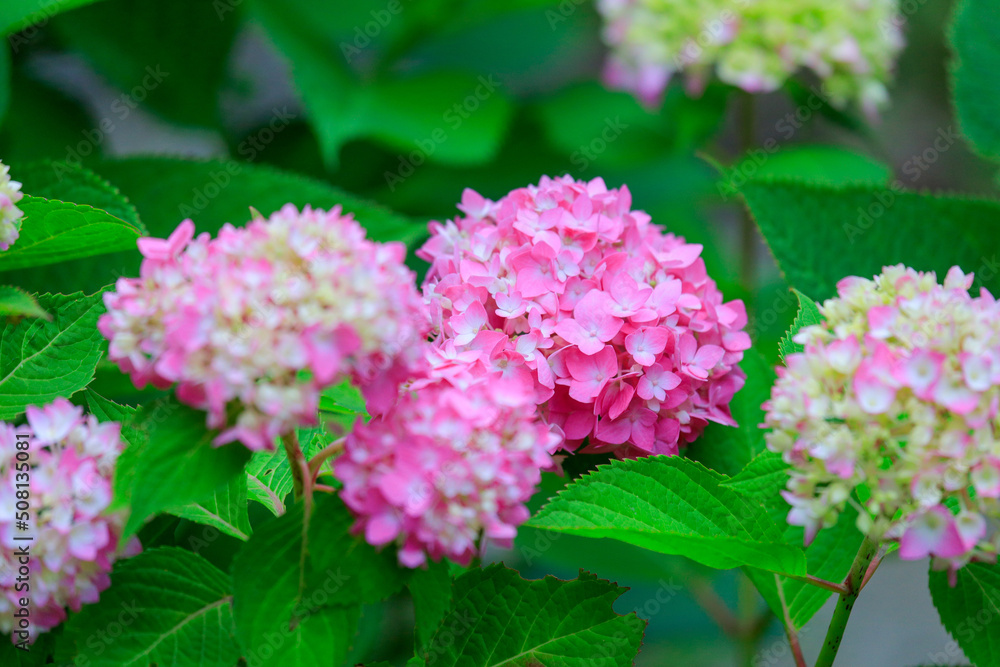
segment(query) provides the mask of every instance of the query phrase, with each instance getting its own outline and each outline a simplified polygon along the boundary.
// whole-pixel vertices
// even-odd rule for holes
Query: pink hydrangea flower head
[[[17,203],[22,199],[23,195],[20,191],[21,183],[11,179],[9,173],[9,166],[0,162],[0,251],[6,250],[18,239],[23,212],[17,207]]]
[[[585,183],[565,176],[513,191],[494,203],[467,189],[459,207],[465,214],[449,222],[431,222],[431,237],[417,254],[432,263],[422,287],[439,334],[435,343],[454,354],[473,355],[485,364],[503,368],[506,381],[533,395],[543,417],[564,430],[569,446],[577,447],[586,439],[588,452],[612,451],[620,457],[675,453],[699,436],[709,421],[734,425],[727,405],[745,380],[738,364],[750,344],[745,307],[741,301],[726,302],[700,259],[701,248],[654,225],[646,213],[632,210],[628,188],[608,189],[600,178]]]
[[[99,422],[61,397],[48,405],[27,407],[27,423],[19,426],[0,421],[0,575],[0,630],[17,643],[26,639],[31,642],[41,633],[49,630],[66,619],[66,609],[79,610],[82,604],[93,603],[110,583],[109,573],[116,558],[137,554],[140,545],[134,537],[119,549],[119,541],[125,518],[124,514],[110,511],[114,466],[121,451],[120,424]],[[14,616],[21,598],[28,596],[32,604],[28,628],[20,627]],[[24,566],[30,578],[30,596],[17,587]],[[19,558],[19,549],[27,545],[31,555],[26,567]],[[18,510],[18,502],[27,503],[27,510]],[[17,496],[19,490],[28,491],[27,498]],[[26,528],[18,523],[27,515]],[[29,543],[16,538],[33,537]]]
[[[166,239],[143,238],[138,243],[144,257],[139,278],[118,280],[116,291],[105,294],[107,309],[98,326],[110,342],[110,357],[141,387],[148,383],[164,388],[176,384],[179,400],[208,412],[208,426],[223,429],[216,444],[237,440],[254,450],[273,448],[275,439],[300,424],[315,423],[320,389],[349,377],[362,385],[374,412],[386,408],[394,399],[416,353],[416,344],[426,339],[430,325],[412,273],[404,266],[405,247],[398,243],[378,244],[366,239],[364,229],[338,206],[328,212],[307,207],[300,211],[288,204],[267,219],[255,219],[242,228],[225,225],[214,240],[207,233],[196,236],[193,223],[187,219]],[[227,409],[239,406],[234,421],[227,421]]]
[[[685,0],[599,0],[597,7],[604,20],[603,38],[611,51],[605,70],[605,81],[611,87],[629,91],[650,107],[659,103],[668,84],[676,73],[685,73],[687,89],[693,94],[700,94],[713,70],[721,80],[752,93],[773,92],[799,70],[808,70],[822,82],[823,97],[839,107],[856,100],[870,116],[889,99],[885,86],[891,77],[895,59],[903,44],[898,0],[844,0],[832,3],[821,0],[760,0],[736,2],[729,0],[702,0],[694,4]]]
[[[791,504],[788,523],[805,526],[807,541],[823,526],[834,524],[855,488],[863,485],[870,491],[858,527],[877,538],[899,542],[902,559],[933,557],[937,565],[956,569],[973,559],[996,560],[1000,534],[987,528],[1000,518],[1000,443],[995,434],[1000,406],[1000,306],[986,289],[976,298],[969,293],[973,277],[954,266],[940,285],[934,273],[923,273],[901,266],[887,267],[872,280],[850,277],[838,283],[838,296],[820,306],[825,322],[801,329],[794,339],[805,346],[804,352],[789,355],[765,407],[768,445],[793,467],[785,498]]]
[[[388,412],[365,423],[360,419],[345,441],[345,451],[335,462],[335,474],[343,483],[341,496],[357,518],[355,528],[372,545],[397,544],[399,563],[410,568],[447,557],[466,566],[476,553],[481,536],[508,547],[519,525],[531,516],[525,504],[539,485],[542,470],[555,466],[552,455],[562,442],[560,430],[537,419],[531,380],[505,374],[502,361],[495,364],[477,354],[456,351],[453,341],[426,351],[428,363]],[[511,360],[519,360],[521,355],[511,354]]]

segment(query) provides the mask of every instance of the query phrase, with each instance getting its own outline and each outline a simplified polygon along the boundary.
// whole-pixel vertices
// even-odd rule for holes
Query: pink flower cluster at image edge
[[[807,542],[821,526],[833,524],[854,488],[865,483],[871,491],[858,525],[864,532],[899,542],[902,559],[933,558],[953,571],[971,560],[996,561],[1000,535],[988,525],[1000,518],[1000,441],[996,436],[1000,399],[1000,305],[985,288],[975,299],[968,292],[974,278],[954,266],[940,286],[933,274],[894,265],[872,280],[850,277],[838,283],[838,296],[820,307],[826,322],[802,329],[794,339],[805,345],[805,352],[789,355],[766,405],[769,446],[793,466],[785,498],[792,506],[788,523],[805,526]]]
[[[705,269],[700,247],[659,229],[645,212],[631,210],[631,195],[626,187],[609,190],[600,178],[585,183],[565,176],[513,191],[494,203],[467,189],[459,207],[465,215],[452,221],[431,224],[432,237],[417,254],[431,263],[423,288],[438,335],[431,364],[442,369],[479,360],[497,374],[498,391],[516,394],[531,393],[545,420],[563,429],[568,443],[575,447],[588,438],[587,452],[610,451],[621,457],[678,453],[680,447],[698,437],[709,421],[735,425],[727,405],[745,380],[737,364],[750,346],[745,308],[741,300],[726,302]]]
[[[132,538],[120,552],[117,548],[125,515],[107,512],[112,496],[113,468],[122,448],[119,423],[100,423],[92,416],[83,417],[82,410],[61,397],[45,407],[28,406],[27,425],[17,426],[0,421],[0,478],[0,513],[0,630],[17,643],[24,639],[15,632],[27,631],[32,642],[39,634],[65,621],[67,607],[77,612],[83,604],[97,602],[100,593],[111,584],[108,574],[116,557],[133,555],[140,550],[137,538]],[[16,509],[18,484],[30,479],[27,530],[18,529]],[[26,544],[30,547],[29,569],[30,593],[17,585],[27,579],[22,576],[18,550]],[[13,614],[24,596],[31,600],[30,625],[25,631]],[[28,535],[35,538],[28,543],[14,539]],[[18,452],[27,452],[27,461],[17,459]],[[18,449],[18,441],[27,442],[27,449]]]

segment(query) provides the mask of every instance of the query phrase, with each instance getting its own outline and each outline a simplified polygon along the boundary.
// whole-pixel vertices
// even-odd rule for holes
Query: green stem
[[[843,638],[849,618],[859,594],[862,582],[869,567],[879,548],[879,543],[866,537],[860,548],[845,582],[849,591],[839,597],[821,652],[814,667],[832,667]]]

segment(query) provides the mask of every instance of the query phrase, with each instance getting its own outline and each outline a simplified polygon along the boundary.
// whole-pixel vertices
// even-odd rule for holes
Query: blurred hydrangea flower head
[[[477,552],[477,541],[482,536],[509,547],[518,526],[531,516],[525,504],[540,483],[541,471],[554,465],[552,455],[562,442],[560,431],[538,420],[531,390],[519,393],[498,380],[498,373],[486,360],[469,353],[453,354],[428,351],[439,363],[425,368],[386,414],[365,423],[360,419],[346,439],[344,453],[335,461],[335,473],[343,483],[341,496],[357,518],[356,527],[372,545],[399,544],[399,563],[410,568],[447,557],[466,566]]]
[[[390,404],[397,396],[399,379],[408,376],[409,359],[416,354],[414,344],[425,340],[429,326],[413,273],[404,266],[405,247],[398,243],[379,244],[366,240],[364,229],[338,206],[328,212],[307,207],[300,212],[290,203],[267,219],[255,219],[242,228],[225,225],[213,241],[206,232],[194,239],[194,224],[186,219],[167,240],[147,238],[138,241],[144,258],[139,279],[119,279],[115,291],[104,295],[108,310],[98,325],[110,342],[110,357],[141,387],[148,383],[163,388],[176,384],[179,400],[208,412],[209,427],[226,429],[216,438],[216,444],[237,440],[254,450],[273,448],[274,439],[301,424],[315,424],[320,389],[349,376],[361,384],[373,412]],[[227,411],[238,411],[234,424],[227,423]]]
[[[801,329],[794,339],[805,346],[804,352],[789,355],[765,407],[768,445],[793,466],[785,498],[791,505],[788,523],[805,526],[808,542],[823,525],[832,525],[857,486],[865,487],[859,529],[881,539],[898,540],[902,559],[930,557],[954,570],[973,559],[995,560],[999,538],[987,525],[1000,519],[1000,444],[997,434],[1000,402],[1000,304],[985,290],[975,299],[968,293],[974,277],[954,266],[940,286],[934,273],[921,273],[901,266],[888,267],[872,280],[850,277],[838,283],[838,295],[821,306],[826,322]]]
[[[684,0],[598,0],[598,7],[605,20],[604,39],[612,49],[604,76],[609,85],[631,91],[648,104],[656,104],[674,73],[685,72],[689,90],[696,92],[703,88],[714,69],[720,80],[753,93],[774,91],[799,70],[808,69],[823,81],[824,96],[840,107],[856,99],[871,116],[887,101],[886,84],[890,78],[896,56],[903,44],[896,0],[710,0],[691,2]]]
[[[9,166],[0,162],[0,251],[6,250],[19,238],[20,223],[24,213],[15,205],[22,199],[23,195],[20,191],[21,183],[10,179]]]
[[[437,330],[438,364],[445,367],[457,360],[479,359],[499,372],[498,390],[518,395],[530,390],[547,421],[562,428],[572,447],[588,440],[587,452],[611,451],[621,457],[678,453],[679,447],[697,438],[709,421],[734,424],[727,404],[746,379],[737,365],[750,343],[742,301],[725,302],[700,257],[702,247],[660,230],[646,213],[631,210],[631,195],[626,187],[609,190],[600,178],[585,183],[565,176],[513,191],[494,203],[467,189],[459,207],[465,214],[452,221],[431,224],[432,237],[417,254],[431,262],[423,288]]]
[[[75,611],[83,604],[97,602],[100,593],[110,585],[109,573],[116,558],[136,554],[140,546],[134,536],[121,551],[118,546],[125,515],[108,511],[112,498],[112,481],[115,463],[122,449],[119,423],[101,423],[61,397],[45,407],[27,407],[27,425],[16,426],[0,421],[0,509],[0,590],[0,628],[6,635],[22,629],[14,616],[22,596],[31,600],[29,633],[31,640],[65,620],[67,606]],[[30,593],[16,589],[23,564],[18,558],[19,548],[29,544]],[[28,504],[26,527],[17,521],[17,501]],[[29,482],[27,498],[18,498],[19,483]],[[30,543],[14,539],[32,535]]]

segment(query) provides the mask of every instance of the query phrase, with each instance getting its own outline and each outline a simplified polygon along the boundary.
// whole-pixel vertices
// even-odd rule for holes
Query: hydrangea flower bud
[[[1000,306],[985,288],[976,299],[968,293],[974,277],[953,266],[941,286],[933,273],[923,273],[901,266],[887,267],[874,281],[850,276],[838,283],[838,297],[826,301],[820,309],[826,322],[801,329],[793,340],[805,345],[804,352],[789,355],[765,407],[768,445],[793,466],[785,497],[791,506],[788,523],[805,527],[807,543],[822,526],[833,524],[856,488],[863,487],[859,528],[876,538],[897,541],[902,559],[930,557],[954,570],[973,559],[995,560],[1000,537],[987,526],[1000,518],[1000,443],[995,432],[1000,404]]]
[[[66,617],[66,606],[77,612],[83,604],[97,602],[100,593],[111,583],[108,574],[116,558],[134,555],[141,549],[133,536],[120,551],[118,546],[125,515],[108,510],[112,497],[112,481],[115,463],[122,449],[119,423],[101,423],[61,397],[45,407],[28,406],[26,425],[16,426],[0,421],[0,556],[0,629],[18,643],[23,639],[12,632],[27,630],[32,642],[38,634],[59,625]],[[29,627],[21,628],[14,615],[23,597],[30,600]],[[20,559],[23,547],[29,548],[27,567]],[[27,582],[31,591],[22,586]]]
[[[536,418],[532,392],[519,392],[499,380],[491,365],[471,354],[455,353],[453,347],[450,352],[430,351],[436,362],[423,370],[390,411],[365,423],[360,418],[345,441],[345,451],[334,463],[335,474],[343,483],[341,497],[358,518],[355,527],[372,545],[399,544],[398,559],[405,567],[416,567],[446,557],[466,566],[477,552],[477,541],[483,536],[509,548],[518,526],[531,516],[525,504],[539,485],[542,470],[553,466],[552,454],[563,441],[558,428],[547,426]]]
[[[7,250],[19,237],[20,222],[24,213],[15,205],[22,199],[23,195],[20,191],[21,183],[10,179],[9,166],[0,162],[0,251]]]
[[[404,266],[405,248],[401,243],[380,244],[366,240],[364,229],[338,206],[328,212],[306,208],[300,212],[290,203],[267,219],[255,219],[242,228],[225,225],[214,240],[204,233],[194,239],[194,224],[186,219],[168,239],[140,238],[138,247],[144,256],[140,279],[119,279],[115,291],[104,296],[108,311],[99,321],[99,329],[110,340],[110,358],[141,387],[149,383],[164,389],[176,383],[179,400],[207,411],[209,427],[223,429],[215,444],[238,440],[253,450],[272,449],[275,437],[288,433],[298,424],[315,424],[320,390],[349,376],[363,385],[372,410],[384,409],[395,397],[418,343],[425,340],[429,326],[413,273]],[[227,410],[236,405],[235,424],[227,423]]]
[[[741,301],[725,302],[700,257],[702,247],[660,230],[644,212],[631,210],[631,196],[627,188],[609,190],[600,178],[585,183],[565,176],[513,191],[494,203],[467,189],[459,207],[465,215],[448,222],[431,224],[431,238],[417,254],[432,263],[423,287],[438,334],[436,341],[444,367],[456,359],[479,359],[498,371],[501,390],[516,394],[531,392],[545,419],[561,428],[573,447],[587,440],[587,452],[611,451],[620,457],[678,453],[680,447],[696,439],[709,421],[735,425],[727,405],[746,379],[737,364],[750,344],[745,307]]]
[[[686,72],[688,89],[698,93],[714,69],[721,80],[752,93],[774,91],[799,70],[806,69],[822,80],[824,96],[838,107],[856,99],[870,115],[888,100],[885,84],[890,80],[894,61],[903,44],[896,0],[845,0],[837,3],[820,0],[710,0],[695,3],[678,0],[599,0],[598,7],[605,20],[604,39],[612,49],[604,75],[609,86],[629,90],[648,104],[657,104],[674,72]]]

